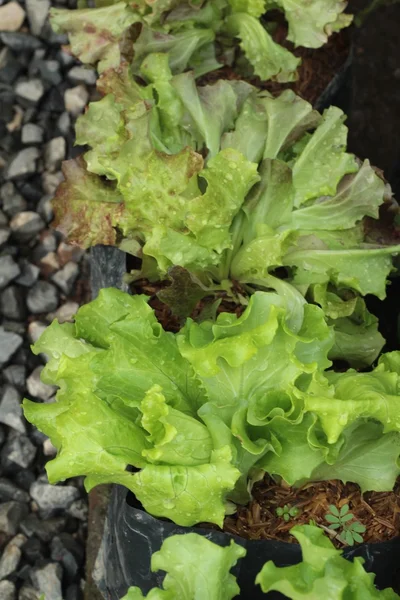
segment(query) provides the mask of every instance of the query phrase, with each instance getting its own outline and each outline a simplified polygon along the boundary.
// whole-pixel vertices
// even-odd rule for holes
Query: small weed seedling
[[[295,518],[296,517],[300,514],[300,510],[299,509],[288,504],[289,505],[284,505],[284,507],[279,507],[276,509],[276,513],[278,517],[282,517],[285,522],[288,522],[291,518]]]
[[[363,542],[363,538],[361,534],[365,533],[366,529],[360,522],[356,521],[354,515],[349,512],[349,504],[344,504],[340,510],[335,506],[330,504],[329,508],[329,513],[324,517],[329,524],[329,529],[334,530],[339,530],[337,538],[344,544],[351,546],[356,542],[360,543]]]

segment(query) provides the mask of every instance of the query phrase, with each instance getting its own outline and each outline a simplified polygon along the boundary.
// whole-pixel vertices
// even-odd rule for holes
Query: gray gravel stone
[[[10,332],[23,336],[25,333],[25,323],[16,321],[10,319],[4,318],[2,322],[3,327],[6,332]]]
[[[11,256],[7,255],[0,257],[0,289],[2,289],[10,283],[14,279],[20,274],[20,268]]]
[[[83,554],[82,547],[76,542],[72,536],[67,533],[62,533],[61,535],[54,538],[51,543],[51,558],[56,561],[61,563],[66,574],[70,581],[75,581],[80,567],[83,561]]]
[[[39,600],[40,597],[39,592],[32,587],[28,585],[23,585],[19,592],[18,599],[19,600]]]
[[[0,40],[8,47],[17,52],[21,52],[29,50],[34,50],[42,47],[41,41],[29,34],[17,32],[4,32],[0,34]]]
[[[42,230],[45,226],[45,224],[41,218],[40,215],[32,211],[26,211],[17,214],[11,219],[10,226],[14,238],[19,242],[25,242],[30,240]]]
[[[35,36],[40,36],[41,33],[45,24],[50,7],[51,4],[49,0],[26,0],[26,7],[31,33]]]
[[[79,272],[79,268],[77,264],[73,262],[69,262],[52,277],[52,281],[58,286],[65,295],[69,295],[78,276]]]
[[[43,129],[39,126],[33,123],[28,123],[23,126],[21,136],[21,140],[23,144],[38,144],[42,143],[43,139],[44,133]]]
[[[44,192],[48,195],[53,196],[58,186],[64,179],[61,170],[55,173],[51,173],[47,171],[42,173],[42,185]]]
[[[60,168],[61,162],[65,159],[66,153],[66,142],[64,138],[60,136],[55,138],[54,138],[46,145],[44,154],[45,168],[50,172],[54,172]]]
[[[4,478],[0,478],[0,502],[14,501],[24,503],[29,503],[30,497],[28,492],[17,487],[11,480]]]
[[[30,147],[20,151],[14,158],[10,164],[7,172],[7,176],[10,180],[18,177],[30,175],[36,172],[37,165],[37,161],[40,155],[40,153],[38,149],[34,147]]]
[[[35,500],[39,507],[41,509],[45,511],[51,510],[64,509],[68,508],[72,503],[75,500],[79,497],[79,491],[74,486],[56,486],[46,483],[38,481],[33,484],[30,489],[30,495]]]
[[[26,536],[31,537],[34,535],[41,540],[46,543],[50,542],[53,537],[65,530],[66,522],[66,517],[56,517],[43,520],[39,519],[35,513],[31,513],[21,522],[20,527],[21,530]]]
[[[51,200],[52,202],[52,195],[44,195],[40,200],[37,206],[37,211],[46,223],[50,223],[52,220],[54,215]]]
[[[25,388],[26,370],[24,365],[13,364],[2,370],[3,374],[6,381],[10,384],[16,387],[21,390]]]
[[[67,111],[74,116],[76,116],[83,111],[89,99],[89,93],[84,85],[79,85],[72,88],[67,89],[64,94],[64,98],[65,106]]]
[[[68,112],[63,112],[60,116],[57,122],[57,126],[60,131],[62,134],[66,135],[70,132],[71,124],[71,118]]]
[[[17,435],[13,437],[9,437],[2,450],[2,461],[3,465],[6,469],[10,469],[16,466],[26,469],[31,465],[35,458],[36,454],[36,449],[28,437],[24,435]]]
[[[88,507],[87,502],[83,499],[79,499],[74,501],[67,510],[67,513],[71,516],[81,521],[86,522],[88,517]]]
[[[46,600],[63,600],[61,583],[62,577],[62,569],[60,565],[55,563],[50,563],[45,566],[36,568],[31,575],[31,579],[34,586],[45,596]]]
[[[25,298],[21,288],[14,285],[10,285],[0,294],[0,306],[2,314],[7,318],[22,322],[26,317]]]
[[[28,505],[20,502],[11,501],[0,504],[0,532],[4,532],[8,535],[16,535],[21,522],[29,513]]]
[[[14,543],[15,538],[9,542],[3,551],[0,560],[0,580],[4,579],[16,571],[20,562],[21,558],[21,553],[18,536],[16,536],[18,542]],[[23,535],[23,537],[26,542],[26,539]]]
[[[96,73],[94,69],[86,68],[82,66],[74,66],[69,70],[68,74],[68,78],[74,83],[79,84],[83,84],[91,86],[95,85],[97,78]]]
[[[10,49],[5,46],[0,52],[0,82],[12,85],[22,70],[22,66],[16,59],[16,57]]]
[[[38,398],[46,402],[52,398],[57,391],[57,387],[46,384],[42,382],[40,378],[43,368],[42,364],[34,369],[26,381],[27,389],[30,395],[36,398]]]
[[[11,182],[6,182],[1,188],[0,193],[0,197],[2,201],[3,210],[10,218],[16,214],[25,210],[27,206],[25,199],[18,193],[13,183]]]
[[[50,312],[56,309],[58,305],[58,296],[56,288],[51,283],[44,281],[37,281],[29,291],[27,297],[27,304],[28,308],[33,314],[37,314]]]
[[[35,265],[34,265],[25,259],[21,259],[19,262],[21,272],[19,276],[15,279],[16,283],[25,287],[31,287],[37,280],[39,275],[40,269]]]
[[[26,433],[26,428],[22,413],[21,402],[21,398],[19,393],[12,385],[7,385],[4,389],[1,397],[0,406],[0,422],[8,426],[21,433]]]
[[[4,327],[0,327],[0,367],[1,367],[10,360],[13,355],[23,343],[23,339],[20,335],[10,332],[5,331]]]
[[[0,228],[0,246],[1,246],[6,243],[9,238],[11,233],[9,229],[4,228]]]
[[[50,83],[51,85],[56,86],[60,84],[62,80],[62,77],[60,71],[60,66],[57,60],[43,60],[37,62],[37,66],[41,75],[42,79]]]
[[[0,581],[0,596],[1,600],[16,600],[16,588],[14,583],[10,581],[6,580],[2,581]]]
[[[24,101],[30,104],[36,104],[42,97],[45,91],[43,84],[41,79],[37,78],[33,78],[28,80],[18,82],[15,87],[15,92],[18,97]]]

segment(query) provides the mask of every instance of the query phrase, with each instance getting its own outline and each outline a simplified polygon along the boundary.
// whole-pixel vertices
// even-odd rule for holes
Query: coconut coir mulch
[[[359,487],[355,484],[344,484],[337,480],[313,483],[309,483],[300,488],[279,485],[267,475],[263,482],[255,484],[252,491],[253,499],[248,506],[239,507],[236,514],[225,518],[224,531],[252,540],[275,540],[292,543],[298,543],[289,532],[294,525],[307,524],[312,521],[325,530],[338,549],[344,546],[337,538],[339,532],[330,530],[324,516],[329,513],[329,506],[334,505],[339,509],[347,503],[356,520],[365,526],[364,542],[378,542],[387,541],[400,535],[400,478],[393,492],[368,492],[362,495]],[[286,505],[299,509],[299,515],[287,522],[276,515],[276,509]]]

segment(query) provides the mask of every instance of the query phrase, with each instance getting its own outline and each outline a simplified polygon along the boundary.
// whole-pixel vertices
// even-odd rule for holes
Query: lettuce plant
[[[328,600],[374,600],[396,600],[400,597],[390,588],[380,591],[375,588],[374,581],[375,575],[365,571],[362,558],[357,557],[351,562],[342,557],[341,552],[335,548],[319,527],[304,525],[292,528],[291,533],[299,541],[302,551],[302,562],[294,566],[279,568],[271,561],[266,563],[256,579],[263,592],[276,591],[282,592],[290,600],[319,600],[324,597]],[[232,540],[230,546],[221,547],[196,533],[172,536],[164,541],[161,549],[152,555],[151,568],[154,572],[161,570],[167,573],[163,583],[163,589],[153,588],[146,597],[138,587],[131,587],[122,600],[139,600],[145,597],[149,600],[188,600],[230,600],[240,593],[235,576],[229,572],[246,553],[245,549]]]
[[[43,372],[43,381],[59,386],[56,403],[40,404],[24,400],[25,417],[50,437],[59,454],[46,465],[50,482],[84,474],[87,490],[100,483],[120,483],[132,491],[150,514],[187,526],[206,521],[221,525],[233,502],[248,503],[252,482],[267,472],[295,486],[306,481],[339,479],[358,483],[363,490],[391,490],[400,471],[400,410],[399,395],[400,353],[383,354],[377,367],[369,373],[330,371],[327,355],[333,343],[333,332],[326,322],[321,308],[299,301],[291,286],[280,281],[279,292],[255,292],[241,317],[222,312],[217,319],[197,323],[190,319],[177,335],[163,330],[144,296],[132,296],[114,289],[103,289],[97,299],[79,309],[74,324],[54,321],[32,348],[35,353],[44,353],[50,358]]]
[[[193,600],[198,597],[204,600],[230,600],[239,594],[240,590],[235,577],[230,571],[241,557],[245,556],[246,550],[232,540],[230,546],[222,547],[195,533],[190,533],[181,535],[175,535],[165,539],[160,550],[152,555],[151,562],[151,570],[155,572],[161,570],[167,573],[163,582],[163,589],[153,588],[146,597],[153,600]],[[131,587],[123,600],[138,600],[144,597],[139,587]]]
[[[76,10],[52,9],[52,23],[54,30],[69,33],[72,52],[84,63],[97,64],[100,72],[110,67],[118,67],[122,55],[130,57],[133,53],[133,68],[137,69],[148,53],[159,52],[165,53],[174,75],[190,69],[198,76],[232,63],[239,44],[245,61],[261,79],[274,79],[283,82],[296,80],[296,69],[300,61],[287,49],[274,42],[270,31],[274,23],[265,23],[263,16],[271,9],[282,10],[288,22],[288,39],[298,46],[317,48],[323,45],[331,33],[349,25],[353,17],[343,13],[347,3],[342,0],[302,0],[295,2],[289,0],[217,0],[142,0],[132,3],[122,1],[116,3],[111,0],[97,0],[97,8]],[[131,27],[134,23],[140,25],[140,35],[132,35]]]
[[[149,85],[138,86],[126,65],[102,74],[97,85],[104,98],[93,103],[77,123],[77,143],[92,146],[82,159],[64,162],[65,181],[59,187],[54,203],[57,225],[73,243],[86,247],[99,243],[114,244],[142,259],[142,268],[131,277],[162,280],[174,265],[186,269],[200,284],[201,296],[232,288],[232,281],[238,282],[246,296],[254,290],[270,288],[270,275],[283,268],[286,280],[311,301],[321,305],[330,324],[335,324],[337,339],[330,358],[344,358],[355,367],[373,363],[384,343],[377,327],[377,319],[368,313],[361,297],[371,293],[384,299],[387,278],[392,269],[392,255],[400,251],[395,236],[381,236],[377,227],[380,208],[390,204],[390,190],[368,161],[362,163],[346,151],[347,130],[342,111],[332,106],[322,116],[306,102],[288,90],[277,99],[241,81],[220,81],[216,84],[197,87],[191,72],[173,76],[163,54],[153,54],[144,61],[141,70]],[[176,296],[183,297],[180,287]]]

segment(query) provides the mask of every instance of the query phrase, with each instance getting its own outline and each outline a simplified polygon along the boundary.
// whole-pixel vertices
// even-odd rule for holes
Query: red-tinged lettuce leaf
[[[168,272],[168,277],[171,282],[169,286],[161,290],[157,295],[161,301],[169,306],[173,314],[181,318],[185,318],[190,315],[198,302],[203,298],[211,294],[214,291],[205,287],[195,276],[185,269],[176,266],[171,268]]]
[[[98,65],[99,72],[112,67],[118,67],[121,57],[120,44],[125,34],[131,25],[141,20],[139,15],[124,2],[118,2],[117,4],[95,9],[68,10],[62,9],[51,9],[51,21],[53,29],[57,32],[68,33],[71,46],[71,52],[85,64]]]
[[[63,233],[71,243],[78,245],[84,249],[97,244],[116,245],[117,241],[116,227],[124,212],[124,204],[121,196],[112,184],[87,171],[85,161],[81,158],[64,161],[62,169],[65,180],[59,186],[53,201],[54,215],[53,226]]]

